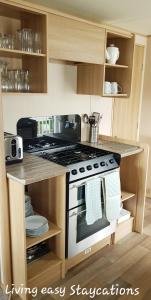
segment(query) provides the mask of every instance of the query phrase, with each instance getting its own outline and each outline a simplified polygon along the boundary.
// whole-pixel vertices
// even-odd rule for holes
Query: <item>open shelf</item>
[[[106,63],[105,62],[105,67],[110,68],[128,68],[128,65],[112,64]]]
[[[127,94],[103,94],[103,97],[114,97],[112,98],[117,97],[127,97]]]
[[[57,226],[54,224],[50,222],[48,223],[49,225],[49,230],[45,233],[42,235],[38,237],[26,237],[26,249],[27,249],[41,242],[50,238],[59,234],[60,232],[61,234],[61,229]]]
[[[45,57],[46,57],[46,54],[31,52],[24,51],[12,49],[2,48],[0,48],[0,55],[4,57],[10,57],[19,58],[23,58],[21,57],[25,55],[30,56]]]
[[[37,260],[32,262],[27,265],[27,278],[29,285],[38,277],[41,277],[41,279],[46,275],[44,274],[49,274],[48,278],[50,278],[51,275],[55,275],[56,274],[51,274],[51,270],[58,266],[58,267],[61,266],[62,262],[62,260],[57,257],[53,252],[49,252],[49,253],[43,256]]]
[[[130,193],[126,191],[122,191],[121,196],[121,198],[122,202],[123,202],[132,198],[136,196],[135,195],[134,193]]]
[[[0,15],[1,33],[15,37],[18,30],[22,30],[23,28],[27,28],[31,29],[33,33],[39,33],[41,40],[41,53],[30,52],[14,49],[0,48],[0,59],[7,63],[8,70],[20,69],[29,71],[29,76],[30,93],[46,93],[47,91],[47,38],[46,30],[47,22],[47,14],[43,12],[38,12],[33,9],[30,10],[21,6],[17,6],[12,4],[0,3]]]

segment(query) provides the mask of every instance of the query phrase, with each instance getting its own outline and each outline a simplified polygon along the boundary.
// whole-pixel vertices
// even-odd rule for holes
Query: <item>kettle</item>
[[[87,114],[84,114],[83,119],[84,123],[86,123],[90,125],[89,136],[89,142],[92,143],[96,143],[98,142],[99,128],[100,121],[102,117],[102,114],[100,117],[100,113],[98,113],[94,112],[90,117],[89,115],[89,118]]]

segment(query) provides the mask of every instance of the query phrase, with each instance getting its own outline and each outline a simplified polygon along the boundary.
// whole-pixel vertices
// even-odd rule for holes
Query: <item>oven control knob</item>
[[[85,172],[85,168],[83,167],[82,167],[78,170],[82,173]]]
[[[98,168],[99,167],[98,163],[95,163],[94,166],[94,168]]]
[[[104,167],[105,166],[105,162],[103,160],[100,164],[101,167]]]
[[[114,163],[114,159],[113,158],[108,161],[112,164]]]
[[[90,165],[88,165],[87,168],[87,170],[92,170],[92,166]]]
[[[77,170],[75,169],[74,169],[71,171],[72,175],[76,175],[77,174]]]

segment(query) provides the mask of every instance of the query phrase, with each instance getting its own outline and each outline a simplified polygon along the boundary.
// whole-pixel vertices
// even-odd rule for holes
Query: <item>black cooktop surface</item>
[[[48,160],[62,165],[65,166],[89,160],[106,155],[111,152],[109,152],[104,150],[98,149],[91,147],[79,144],[78,144],[68,147],[64,150],[60,151],[57,151],[53,153],[48,151],[43,151],[38,155],[41,157]]]

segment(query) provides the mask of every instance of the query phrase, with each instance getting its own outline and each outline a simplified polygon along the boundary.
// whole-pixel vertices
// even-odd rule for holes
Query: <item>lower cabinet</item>
[[[39,290],[47,286],[60,279],[64,278],[65,274],[65,199],[65,176],[63,175],[57,177],[30,184],[26,186],[9,178],[9,188],[10,210],[11,234],[12,256],[13,283],[17,289],[17,287],[26,287],[30,288],[37,287]],[[33,209],[35,213],[45,217],[48,219],[49,226],[49,230],[41,236],[35,237],[26,237],[25,218],[25,189],[30,196]],[[39,245],[45,242],[45,248],[47,251],[37,259],[27,263],[27,251],[33,247]],[[25,291],[19,294],[20,298],[26,300],[28,296]]]

